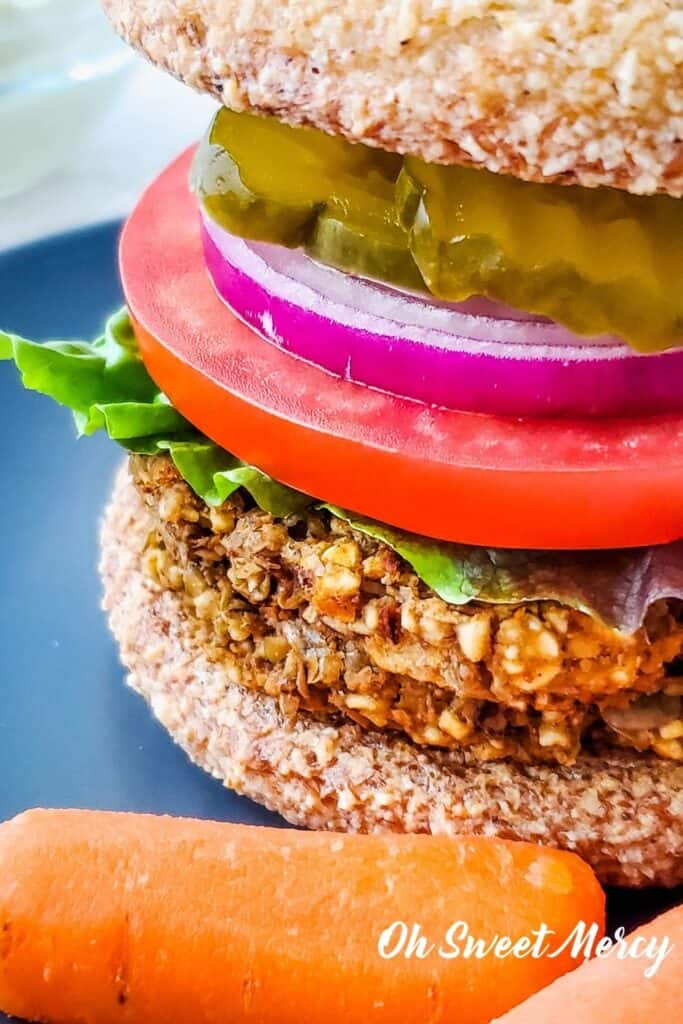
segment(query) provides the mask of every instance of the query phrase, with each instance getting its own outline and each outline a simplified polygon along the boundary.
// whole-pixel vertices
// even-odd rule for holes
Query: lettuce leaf
[[[298,514],[317,503],[313,499],[274,480],[257,468],[246,464],[198,433],[174,408],[150,378],[142,362],[125,309],[109,319],[103,335],[90,344],[79,342],[54,342],[39,344],[0,331],[0,360],[13,360],[25,387],[43,393],[72,410],[79,437],[103,430],[130,452],[149,455],[167,453],[191,488],[209,505],[218,506],[239,488],[244,488],[260,508],[278,517]],[[425,584],[446,601],[457,606],[473,601],[493,604],[553,600],[577,608],[628,634],[640,628],[650,605],[660,598],[683,598],[683,541],[652,548],[594,552],[564,552],[497,550],[434,541],[369,520],[337,506],[316,505],[362,533],[388,545],[411,566]]]
[[[260,507],[275,516],[293,515],[311,504],[311,499],[273,480],[256,468],[248,466],[201,435],[173,408],[168,399],[155,385],[142,363],[126,309],[109,318],[103,335],[90,344],[79,342],[52,342],[40,344],[0,331],[0,360],[13,359],[25,388],[44,394],[72,410],[78,435],[82,436],[103,430],[130,452],[149,455],[167,453],[194,491],[211,506],[221,505],[237,488],[244,487]]]

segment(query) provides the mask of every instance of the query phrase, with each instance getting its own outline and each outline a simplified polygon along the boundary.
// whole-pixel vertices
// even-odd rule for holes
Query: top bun
[[[683,8],[678,0],[274,0],[104,0],[104,7],[120,34],[152,60],[197,89],[213,93],[228,107],[271,114],[288,123],[311,125],[347,138],[437,162],[470,164],[530,180],[612,186],[633,192],[683,195]]]

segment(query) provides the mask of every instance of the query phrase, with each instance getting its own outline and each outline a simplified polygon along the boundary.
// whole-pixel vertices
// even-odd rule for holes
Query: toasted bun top
[[[195,88],[216,94],[228,107],[264,112],[294,124],[309,124],[354,140],[423,157],[427,162],[468,163],[531,180],[614,186],[638,193],[666,192],[683,196],[683,0],[269,0],[104,0],[104,6],[120,34],[149,57]]]

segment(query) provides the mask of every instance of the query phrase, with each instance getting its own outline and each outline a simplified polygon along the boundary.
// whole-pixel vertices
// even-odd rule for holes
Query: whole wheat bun
[[[583,756],[574,767],[526,766],[504,762],[465,767],[457,753],[422,749],[395,736],[364,730],[353,724],[333,725],[302,715],[292,728],[285,723],[273,698],[239,688],[194,643],[177,594],[155,585],[141,569],[142,551],[150,526],[148,514],[123,467],[103,523],[101,569],[104,585],[104,602],[131,686],[147,700],[153,712],[194,761],[231,788],[282,814],[291,823],[323,830],[493,834],[573,849],[589,862],[604,883],[632,886],[673,885],[683,882],[683,766],[651,756],[617,752],[601,758]]]
[[[195,88],[215,95],[229,108],[262,112],[293,124],[307,124],[359,141],[438,162],[472,164],[530,180],[613,186],[639,193],[663,192],[683,196],[683,7],[666,0],[318,0],[104,0],[104,7],[119,33],[149,58]]]

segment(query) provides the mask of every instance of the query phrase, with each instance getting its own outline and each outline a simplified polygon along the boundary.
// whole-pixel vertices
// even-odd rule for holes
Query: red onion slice
[[[507,416],[632,416],[683,410],[683,349],[643,356],[615,338],[581,339],[553,322],[515,312],[481,298],[458,304],[435,301],[351,276],[313,262],[302,251],[247,241],[228,234],[202,211],[205,259],[216,290],[233,312],[263,337],[283,349],[339,377],[411,399],[451,409]]]

